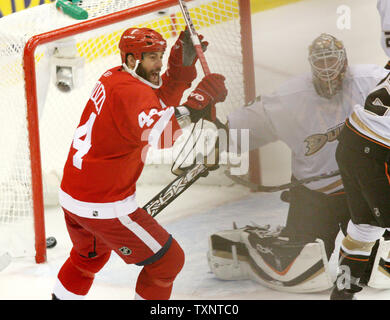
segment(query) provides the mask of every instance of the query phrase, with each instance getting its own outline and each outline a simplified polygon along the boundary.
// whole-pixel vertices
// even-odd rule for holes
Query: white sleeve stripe
[[[164,112],[160,118],[157,122],[153,127],[149,135],[148,139],[148,143],[154,148],[158,148],[158,143],[162,134],[163,134],[164,130],[168,124],[170,120],[174,114],[174,107],[170,107],[166,109],[165,108]]]
[[[123,216],[118,218],[121,223],[132,232],[146,244],[153,252],[153,253],[157,253],[162,247],[147,231],[138,224],[132,220],[129,216]]]

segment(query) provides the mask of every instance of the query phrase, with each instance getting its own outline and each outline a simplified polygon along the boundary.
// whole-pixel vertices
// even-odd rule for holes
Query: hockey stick
[[[202,45],[194,25],[191,18],[187,5],[184,0],[178,0],[185,22],[189,30],[191,39],[196,52],[198,58],[201,64],[203,71],[206,76],[211,73],[203,51]],[[224,125],[218,119],[215,114],[212,117],[216,120],[213,121],[217,128],[224,128]],[[212,112],[216,113],[215,112],[215,106],[213,105]]]
[[[211,73],[203,51],[202,45],[191,18],[189,11],[185,2],[181,0],[178,0],[179,5],[183,15],[190,37],[198,58],[201,64],[204,74],[207,75]],[[181,168],[181,163],[174,171],[173,169],[175,165],[176,159],[173,165],[172,164],[171,172],[178,176],[184,172],[187,168]],[[212,106],[212,118],[215,114],[215,106]],[[221,124],[215,116],[217,128],[219,124]],[[186,145],[189,140],[188,139],[184,146],[179,154],[184,150]],[[196,125],[194,125],[192,130],[194,131]],[[202,128],[203,126],[203,118],[202,120]],[[186,157],[190,154],[189,152]],[[199,134],[198,138],[201,136]],[[197,143],[195,142],[193,146]]]
[[[208,167],[204,164],[194,164],[191,168],[186,171],[179,176],[168,185],[146,204],[143,208],[147,212],[154,217],[158,214],[189,187],[194,183],[201,177],[207,176]]]
[[[196,51],[198,58],[200,62],[205,75],[207,75],[211,73],[203,51],[202,46],[197,33],[195,27],[193,23],[187,6],[184,0],[178,0],[185,22],[189,30],[192,42]]]
[[[201,177],[206,177],[211,167],[218,165],[216,160],[216,164],[210,165],[206,163],[198,164],[195,163],[189,167],[174,180],[162,190],[142,208],[154,217],[156,216],[167,206],[194,183]],[[210,74],[210,70],[204,55],[201,43],[195,29],[187,7],[184,1],[178,0],[186,23],[188,27],[193,44],[205,75]],[[217,128],[222,128],[223,124],[217,118],[214,122]],[[219,141],[217,137],[216,144],[216,155],[219,156]]]
[[[287,189],[301,185],[320,180],[340,175],[339,170],[331,171],[330,173],[313,176],[299,180],[294,181],[290,183],[280,185],[272,186],[267,186],[253,183],[237,176],[231,175],[227,169],[224,174],[235,182],[242,185],[247,187],[257,192],[275,192]]]

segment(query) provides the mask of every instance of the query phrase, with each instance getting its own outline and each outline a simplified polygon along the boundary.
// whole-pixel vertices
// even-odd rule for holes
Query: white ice
[[[269,289],[251,281],[223,281],[216,279],[209,270],[206,257],[208,236],[214,232],[231,228],[233,220],[240,227],[254,221],[260,224],[268,224],[277,225],[285,222],[288,205],[279,201],[279,193],[266,194],[260,193],[250,193],[246,188],[239,186],[209,186],[197,183],[189,189],[156,218],[180,243],[186,254],[186,263],[175,283],[172,298],[193,300],[202,299],[241,299],[256,300],[273,299],[288,300],[292,299],[321,300],[329,299],[329,292],[306,294],[283,293]],[[252,16],[257,94],[268,93],[282,81],[293,75],[309,70],[307,59],[307,45],[322,32],[331,33],[343,40],[347,49],[350,64],[367,63],[385,64],[386,59],[380,47],[380,33],[379,18],[375,7],[376,1],[358,0],[305,0],[300,2],[259,13]],[[48,250],[48,259],[47,263],[36,265],[33,258],[17,258],[5,269],[0,273],[0,300],[44,300],[49,299],[59,269],[68,256],[71,246],[60,208],[51,208],[46,211],[46,224],[47,236],[55,236],[59,242],[56,247]],[[140,267],[125,265],[119,257],[113,254],[107,265],[97,276],[87,299],[108,300],[118,300],[133,299],[135,283]],[[261,149],[261,162],[264,182],[270,184],[286,183],[290,176],[289,164],[290,158],[289,152],[282,143],[274,143]],[[341,30],[337,29],[337,9],[341,4],[351,7],[351,29]],[[140,206],[157,193],[164,185],[140,185],[137,192]],[[357,295],[359,299],[390,299],[390,290],[378,290],[367,288]]]

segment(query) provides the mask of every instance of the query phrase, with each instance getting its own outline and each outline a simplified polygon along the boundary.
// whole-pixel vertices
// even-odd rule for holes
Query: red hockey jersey
[[[167,74],[162,75],[163,83],[159,89],[153,89],[144,81],[137,79],[120,67],[116,67],[103,74],[97,83],[83,112],[70,149],[63,173],[60,194],[60,204],[69,211],[77,215],[97,219],[112,218],[132,213],[138,206],[135,200],[136,183],[143,169],[147,150],[149,146],[162,148],[171,147],[174,141],[180,134],[180,128],[174,115],[174,107],[179,105],[183,92],[191,85],[186,82],[179,82],[169,78]]]

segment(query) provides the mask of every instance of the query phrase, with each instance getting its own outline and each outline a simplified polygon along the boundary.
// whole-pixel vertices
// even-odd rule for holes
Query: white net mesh
[[[47,191],[57,191],[60,175],[82,111],[98,78],[108,69],[120,65],[120,56],[117,46],[122,32],[127,28],[134,26],[145,26],[159,31],[168,41],[169,49],[181,31],[186,27],[179,7],[175,6],[160,12],[156,12],[94,30],[78,34],[68,39],[52,42],[38,47],[35,53],[42,169],[44,177],[43,185],[45,193],[45,200],[50,201]],[[2,73],[0,80],[0,93],[2,97],[0,107],[0,134],[1,138],[0,146],[3,151],[0,155],[0,228],[9,228],[21,222],[33,222],[30,156],[26,117],[26,102],[24,88],[24,77],[22,63],[24,46],[32,36],[81,22],[70,17],[55,9],[55,3],[36,7],[0,19],[0,66]],[[210,44],[206,56],[211,71],[221,73],[227,78],[226,84],[229,90],[229,95],[225,103],[218,106],[217,115],[222,121],[226,121],[226,116],[233,108],[241,106],[244,102],[243,74],[238,0],[196,0],[188,4],[195,26]],[[62,92],[54,85],[56,68],[52,61],[54,47],[63,47],[81,60],[84,67],[76,69],[74,76],[74,88],[69,92]],[[89,19],[98,17],[151,1],[117,1],[83,0],[79,5],[88,11]],[[199,66],[198,79],[193,83],[194,87],[204,75]]]

